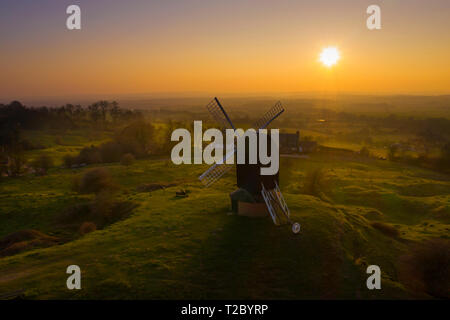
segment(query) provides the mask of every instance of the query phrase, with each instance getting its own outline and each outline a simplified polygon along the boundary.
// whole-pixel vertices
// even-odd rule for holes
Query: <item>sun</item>
[[[322,50],[319,60],[327,67],[331,67],[336,64],[339,60],[340,59],[340,55],[339,50],[335,47],[327,47]]]

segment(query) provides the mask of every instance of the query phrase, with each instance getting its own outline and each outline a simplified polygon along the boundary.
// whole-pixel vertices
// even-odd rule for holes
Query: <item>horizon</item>
[[[245,93],[222,93],[218,94],[203,92],[177,92],[175,93],[148,93],[98,94],[90,94],[51,96],[39,96],[16,98],[4,98],[0,97],[0,104],[6,105],[14,101],[20,101],[24,106],[35,107],[45,106],[52,107],[57,107],[67,104],[90,104],[96,101],[104,100],[113,101],[139,102],[146,101],[163,100],[167,101],[176,100],[189,100],[206,99],[205,101],[215,96],[227,99],[239,99],[246,100],[259,99],[314,100],[331,100],[351,98],[405,98],[409,97],[424,98],[446,98],[450,97],[450,93],[446,94],[406,93],[390,93],[350,92],[341,92],[337,93],[327,92],[287,92],[281,93],[277,92],[257,93],[253,92]]]

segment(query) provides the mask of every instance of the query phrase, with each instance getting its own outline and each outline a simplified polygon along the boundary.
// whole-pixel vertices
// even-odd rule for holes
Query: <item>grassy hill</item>
[[[408,254],[419,243],[432,238],[448,239],[450,208],[450,176],[390,162],[359,158],[316,154],[308,158],[282,158],[280,176],[281,188],[291,211],[292,219],[301,223],[303,229],[299,235],[293,235],[288,226],[275,227],[269,218],[252,218],[230,215],[229,193],[234,190],[234,175],[230,174],[210,189],[203,188],[196,178],[207,166],[176,166],[167,160],[141,160],[128,167],[117,164],[105,164],[120,188],[114,199],[135,203],[137,207],[130,217],[83,236],[58,224],[58,216],[68,208],[93,199],[94,195],[81,195],[71,190],[73,177],[89,169],[53,169],[44,177],[24,176],[0,182],[0,238],[22,229],[35,229],[49,236],[64,239],[60,244],[45,248],[32,249],[15,255],[0,258],[0,293],[23,289],[27,298],[99,299],[114,298],[132,299],[165,298],[252,299],[393,298],[430,297],[425,292],[410,287],[402,274],[401,257]],[[372,264],[379,265],[382,272],[382,290],[369,291],[366,287],[366,266]],[[69,291],[66,287],[66,267],[72,264],[80,265],[82,275],[82,290]],[[176,184],[170,187],[149,192],[138,187],[146,183]],[[181,188],[189,190],[189,197],[175,198],[175,192]]]

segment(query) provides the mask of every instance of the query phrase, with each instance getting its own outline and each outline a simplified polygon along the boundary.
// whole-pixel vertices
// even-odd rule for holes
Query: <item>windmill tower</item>
[[[297,234],[300,230],[300,224],[290,220],[290,212],[278,185],[279,181],[278,171],[275,175],[260,175],[261,169],[264,165],[260,163],[258,158],[257,164],[236,164],[237,187],[244,189],[256,199],[260,199],[265,205],[275,225],[279,225],[284,221],[288,222],[292,227],[292,231]],[[198,178],[207,187],[218,181],[221,177],[233,168],[233,164],[227,164],[226,160],[235,155],[236,151],[236,144],[230,152],[226,153],[222,161],[213,165]],[[216,97],[206,107],[216,121],[222,126],[222,130],[229,129],[237,130],[236,129],[223,107]],[[255,123],[254,128],[261,129],[266,129],[270,123],[283,113],[284,109],[280,102],[277,102],[269,111],[264,114],[262,118]],[[270,150],[270,144],[274,143],[269,136],[267,140],[267,150]],[[261,137],[261,133],[257,132],[258,141]],[[257,145],[259,146],[259,140]]]

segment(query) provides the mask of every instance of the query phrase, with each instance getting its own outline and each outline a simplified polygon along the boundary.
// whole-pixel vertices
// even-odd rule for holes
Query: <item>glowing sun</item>
[[[319,60],[327,67],[331,67],[336,64],[339,60],[340,58],[340,54],[338,49],[334,47],[327,47],[322,50]]]

